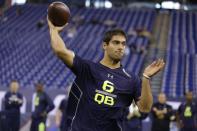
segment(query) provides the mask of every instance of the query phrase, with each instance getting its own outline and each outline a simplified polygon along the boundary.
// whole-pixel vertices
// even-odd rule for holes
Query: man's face
[[[110,40],[108,44],[104,43],[103,47],[105,51],[106,55],[108,55],[109,58],[116,61],[120,61],[122,58],[124,54],[126,42],[126,38],[122,35],[114,35],[111,40]]]
[[[37,84],[36,87],[36,91],[38,92],[42,92],[43,91],[43,87],[42,84]]]
[[[15,93],[18,92],[19,87],[19,83],[15,81],[13,82],[11,82],[10,88],[11,92]]]
[[[158,96],[158,99],[159,103],[164,104],[166,103],[166,97],[164,93],[160,93]]]

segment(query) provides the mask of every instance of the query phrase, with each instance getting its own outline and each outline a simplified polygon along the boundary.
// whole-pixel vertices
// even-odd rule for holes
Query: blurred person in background
[[[68,100],[69,99],[66,98],[62,99],[62,100],[58,108],[56,115],[56,123],[60,130],[61,131],[66,131],[67,127],[66,119],[67,117],[66,112]]]
[[[158,98],[158,102],[154,103],[152,109],[152,131],[170,131],[170,122],[174,120],[175,120],[175,115],[173,113],[172,106],[171,106],[166,103],[166,95],[163,93],[159,93]]]
[[[132,103],[127,111],[129,112],[125,114],[129,114],[127,115],[125,120],[123,120],[122,127],[122,131],[142,131],[142,120],[144,120],[148,115],[148,113],[142,113],[140,112],[138,107],[137,106],[133,100],[133,103]]]
[[[44,88],[42,84],[38,83],[37,85],[36,83],[36,96],[34,100],[34,112],[32,114],[32,121],[30,129],[32,131],[46,131],[46,127],[45,125],[47,117],[47,115],[50,111],[54,109],[54,105],[52,100],[49,96],[44,90]]]
[[[64,99],[62,99],[56,113],[56,125],[59,127],[60,131],[67,131],[68,127],[67,119],[68,115],[67,115],[68,113],[67,112],[68,98],[70,92],[70,88],[72,87],[67,87],[66,90],[66,94]]]
[[[192,92],[187,92],[185,95],[185,100],[186,98],[185,102],[182,103],[179,107],[177,113],[177,118],[178,126],[181,130],[182,131],[197,131],[197,121],[196,123],[197,117],[197,109],[196,104],[193,100],[193,96]]]
[[[10,89],[5,95],[4,100],[4,104],[6,116],[6,121],[5,123],[6,131],[19,131],[20,127],[20,107],[22,106],[23,102],[23,98],[22,94],[18,92],[19,88],[19,83],[15,80],[13,80],[10,85]]]

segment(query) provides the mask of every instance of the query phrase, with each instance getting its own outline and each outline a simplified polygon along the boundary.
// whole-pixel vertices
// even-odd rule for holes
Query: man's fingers
[[[154,61],[153,64],[152,62],[150,66],[155,66],[157,62],[158,61]]]
[[[159,65],[160,68],[163,68],[165,64],[163,59],[161,59]]]
[[[156,63],[156,66],[160,66],[161,62],[161,59],[158,59]]]
[[[68,23],[60,27],[54,26],[50,20],[49,19],[47,15],[47,20],[49,28],[55,30],[59,31],[58,32],[63,30],[68,24]]]
[[[162,62],[162,67],[164,67],[165,63],[163,59]]]
[[[162,69],[163,69],[163,68],[165,64],[164,60],[162,59],[157,59],[159,60],[155,61],[145,69],[147,75],[148,74],[150,76],[152,76],[156,74]]]
[[[155,66],[160,67],[161,67],[165,64],[164,63],[163,59],[158,59],[155,64]]]
[[[157,67],[158,69],[158,71],[156,71],[156,73],[162,69],[163,68],[165,64],[163,59],[158,59],[154,65],[156,69]]]
[[[47,18],[47,22],[50,29],[54,29],[55,27],[48,18],[48,15]]]

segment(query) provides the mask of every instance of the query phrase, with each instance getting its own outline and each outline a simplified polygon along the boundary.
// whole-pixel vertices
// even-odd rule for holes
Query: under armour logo
[[[109,74],[108,75],[107,77],[113,79],[113,75]]]

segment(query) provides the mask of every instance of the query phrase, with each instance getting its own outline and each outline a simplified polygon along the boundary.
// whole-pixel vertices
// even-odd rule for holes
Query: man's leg
[[[38,126],[38,131],[46,131],[46,127],[44,122],[42,121],[41,121]]]
[[[12,124],[11,129],[13,131],[19,131],[20,129],[20,117],[16,116],[14,116],[10,121],[11,126]]]
[[[33,119],[32,120],[30,128],[30,131],[36,131],[36,121],[37,120]]]
[[[43,118],[39,120],[37,124],[38,124],[37,127],[38,127],[38,131],[46,131],[46,118]]]

